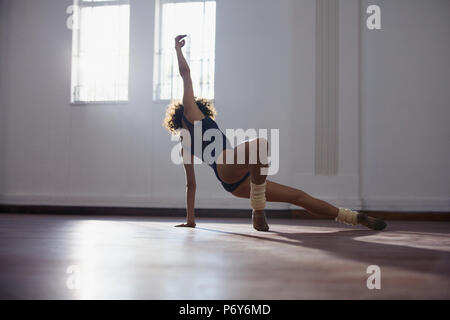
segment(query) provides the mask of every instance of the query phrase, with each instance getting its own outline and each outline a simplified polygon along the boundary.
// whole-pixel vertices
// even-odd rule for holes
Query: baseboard
[[[187,215],[185,209],[175,208],[159,208],[115,207],[108,207],[70,206],[51,206],[29,205],[0,205],[0,214],[34,214],[57,215],[86,216],[137,217],[176,217],[183,218]],[[229,218],[251,218],[251,211],[242,209],[196,209],[196,217]],[[273,218],[280,218],[285,219],[294,217],[293,213],[289,210],[266,210],[266,216]]]
[[[130,208],[177,208],[181,209],[185,208],[185,200],[183,196],[179,197],[156,196],[140,195],[125,196],[121,195],[100,195],[96,194],[84,195],[55,195],[8,194],[4,195],[0,195],[0,204],[11,205],[59,206],[96,207],[104,207],[113,208],[117,207]],[[196,208],[203,209],[217,208],[232,209],[249,209],[249,201],[245,199],[239,199],[226,194],[224,197],[207,197],[197,196],[196,201]],[[289,204],[279,203],[268,203],[267,208],[271,210],[289,210]]]
[[[33,214],[87,216],[92,216],[129,217],[133,216],[150,217],[178,217],[183,218],[186,214],[185,209],[175,208],[112,207],[88,206],[64,206],[24,205],[10,205],[0,204],[0,214]],[[385,220],[416,221],[450,221],[450,212],[378,212],[366,211],[371,216]],[[222,218],[251,218],[251,211],[248,209],[196,209],[196,217]],[[324,220],[329,218],[321,216],[313,215],[303,210],[269,210],[265,210],[268,218],[295,219],[314,219]]]
[[[121,207],[126,213],[129,208],[147,210],[151,208],[174,210],[184,210],[185,206],[185,200],[181,198],[142,195],[132,196],[76,195],[67,196],[61,195],[51,195],[8,194],[6,195],[0,195],[0,206],[21,207],[30,207],[30,206],[41,207],[111,208],[113,210],[120,210]],[[331,203],[336,206],[368,211],[373,212],[416,213],[435,213],[450,212],[450,201],[447,199],[435,199],[427,198],[419,199],[415,198],[405,199],[392,199],[372,198],[368,199],[348,198],[330,198],[324,197],[322,199]],[[249,209],[248,199],[238,199],[227,195],[226,197],[220,198],[214,198],[198,197],[196,201],[196,208],[212,211],[220,211],[221,209],[236,210],[244,210],[246,213]],[[290,212],[298,212],[301,208],[281,203],[267,203],[267,209],[272,210]]]
[[[395,198],[365,198],[362,202],[362,209],[370,211],[382,211],[405,212],[450,212],[450,198]]]
[[[127,196],[119,195],[69,195],[54,195],[9,194],[5,195],[0,195],[0,204],[15,205],[59,206],[100,207],[116,207],[153,208],[185,208],[185,199],[181,197],[154,196],[140,195]],[[249,208],[249,201],[246,199],[240,199],[227,194],[223,197],[196,197],[196,207],[203,209],[217,208],[236,209],[242,209],[244,210]],[[322,199],[338,207],[346,207],[358,210],[362,209],[361,200],[357,198],[338,198],[323,197]],[[272,210],[297,210],[301,208],[285,203],[271,203],[267,202],[267,209]]]
[[[450,221],[450,212],[402,212],[380,211],[368,211],[364,210],[363,212],[367,213],[369,216],[388,221]],[[318,216],[313,215],[303,210],[292,210],[293,218],[310,219],[327,219],[329,218]]]
[[[118,207],[129,208],[177,208],[181,209],[185,208],[185,202],[184,198],[180,198],[157,196],[125,196],[119,195],[115,196],[95,195],[74,195],[70,196],[58,195],[40,195],[18,194],[10,194],[6,195],[0,195],[0,205],[39,206],[61,206],[90,207],[103,207],[114,208]],[[220,198],[214,198],[196,197],[196,208],[203,209],[219,208],[249,210],[249,201],[246,199],[241,199],[230,196]],[[342,199],[328,198],[326,197],[322,199],[339,207],[346,207],[358,210],[362,209],[361,200],[356,198]],[[270,210],[299,210],[299,207],[283,203],[267,203],[266,208]]]

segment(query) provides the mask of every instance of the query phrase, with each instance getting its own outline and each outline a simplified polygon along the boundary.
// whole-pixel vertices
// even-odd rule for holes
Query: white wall
[[[380,210],[384,207],[422,209],[432,208],[448,210],[450,203],[450,71],[450,0],[401,0],[369,1],[365,0],[362,7],[366,9],[369,4],[378,4],[382,11],[382,31],[370,31],[365,27],[362,36],[362,60],[361,67],[362,117],[361,121],[362,135],[362,196],[367,207]]]
[[[4,171],[5,167],[4,162],[4,157],[6,145],[5,136],[6,132],[5,127],[5,115],[6,105],[3,100],[4,94],[6,91],[5,87],[7,83],[7,65],[8,55],[6,43],[9,43],[9,32],[7,32],[7,25],[6,12],[9,12],[9,4],[5,1],[0,1],[0,195],[4,193]]]
[[[10,6],[9,10],[2,10],[2,20],[7,22],[8,50],[11,54],[6,67],[7,87],[1,98],[4,122],[3,165],[1,179],[4,183],[3,202],[69,204],[155,206],[182,206],[184,202],[184,170],[170,163],[170,152],[173,144],[161,125],[166,106],[152,103],[154,1],[133,1],[131,19],[130,104],[123,105],[70,106],[68,102],[70,89],[71,32],[65,28],[67,16],[65,12],[71,0],[5,1],[1,4]],[[282,135],[286,142],[282,147],[285,153],[289,150],[289,121],[292,112],[291,79],[291,51],[293,28],[292,1],[275,2],[268,0],[217,1],[217,71],[216,102],[222,127],[283,128]],[[223,190],[208,167],[198,167],[199,178],[198,205],[203,207],[222,205],[246,208],[248,201],[231,199]],[[283,168],[276,180],[289,180],[288,157],[283,157]]]
[[[382,1],[384,30],[379,33],[362,32],[361,109],[361,162],[354,146],[359,140],[359,118],[353,106],[341,101],[339,178],[314,178],[314,124],[315,0],[218,0],[217,8],[216,101],[221,128],[281,128],[281,171],[273,180],[295,186],[339,204],[358,204],[361,196],[368,205],[390,209],[410,198],[408,209],[420,208],[414,200],[429,199],[428,205],[435,209],[449,209],[449,167],[448,127],[444,122],[449,116],[447,83],[448,79],[448,44],[445,40],[445,26],[448,34],[448,1]],[[122,105],[69,106],[70,82],[71,32],[65,28],[69,0],[0,0],[1,41],[0,52],[0,202],[9,203],[182,207],[184,202],[184,171],[170,162],[170,151],[173,145],[161,125],[166,106],[152,103],[154,0],[132,0],[131,30],[130,103]],[[209,168],[201,165],[198,169],[198,207],[247,208],[247,201],[233,199],[223,191]],[[416,14],[424,8],[425,17],[407,21],[408,10]],[[342,20],[342,30],[348,30],[357,19]],[[415,9],[407,9],[389,2],[409,3]],[[344,66],[352,65],[348,56],[341,61]],[[282,204],[273,204],[270,208],[288,208]],[[356,78],[344,73],[343,81]],[[425,75],[424,79],[415,79],[413,75]],[[362,194],[358,188],[362,176]],[[401,60],[400,54],[409,56]],[[401,46],[398,39],[406,42]]]

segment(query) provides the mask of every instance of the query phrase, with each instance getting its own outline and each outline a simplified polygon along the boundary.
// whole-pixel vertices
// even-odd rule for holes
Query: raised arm
[[[197,120],[202,119],[203,115],[197,105],[195,101],[192,82],[189,66],[183,54],[182,49],[185,45],[185,39],[186,35],[180,35],[175,38],[175,47],[177,55],[180,74],[183,80],[184,88],[183,100],[183,104],[185,108],[185,114],[188,119]]]
[[[195,205],[196,183],[194,167],[194,160],[192,155],[190,164],[184,164],[185,173],[186,179],[186,203],[187,223],[178,225],[175,227],[186,227],[195,228],[196,225],[195,220]],[[183,155],[183,148],[182,153]]]

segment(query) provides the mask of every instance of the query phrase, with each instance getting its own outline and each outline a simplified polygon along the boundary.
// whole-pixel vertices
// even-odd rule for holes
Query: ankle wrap
[[[358,217],[358,212],[345,208],[339,208],[339,212],[337,218],[336,216],[336,221],[342,223],[355,226],[356,225],[358,224],[358,220],[357,215]]]
[[[251,181],[250,186],[251,188],[250,193],[250,197],[251,207],[256,211],[261,211],[265,209],[266,203],[266,194],[265,196],[266,188],[266,183],[259,185],[253,184]]]

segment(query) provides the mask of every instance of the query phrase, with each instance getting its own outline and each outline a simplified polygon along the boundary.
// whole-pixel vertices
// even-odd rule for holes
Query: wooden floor
[[[47,215],[0,214],[0,298],[15,299],[308,299],[450,299],[450,222],[390,222],[387,231],[381,233],[339,225],[332,221],[292,220],[269,220],[272,232],[260,233],[252,230],[249,219],[199,219],[197,229],[179,229],[172,226],[181,219],[167,218],[107,218]],[[371,265],[378,265],[381,269],[381,290],[368,290],[366,268]],[[81,279],[80,290],[70,290],[66,284],[77,284],[76,279]],[[66,272],[69,266],[75,266],[73,275]]]

